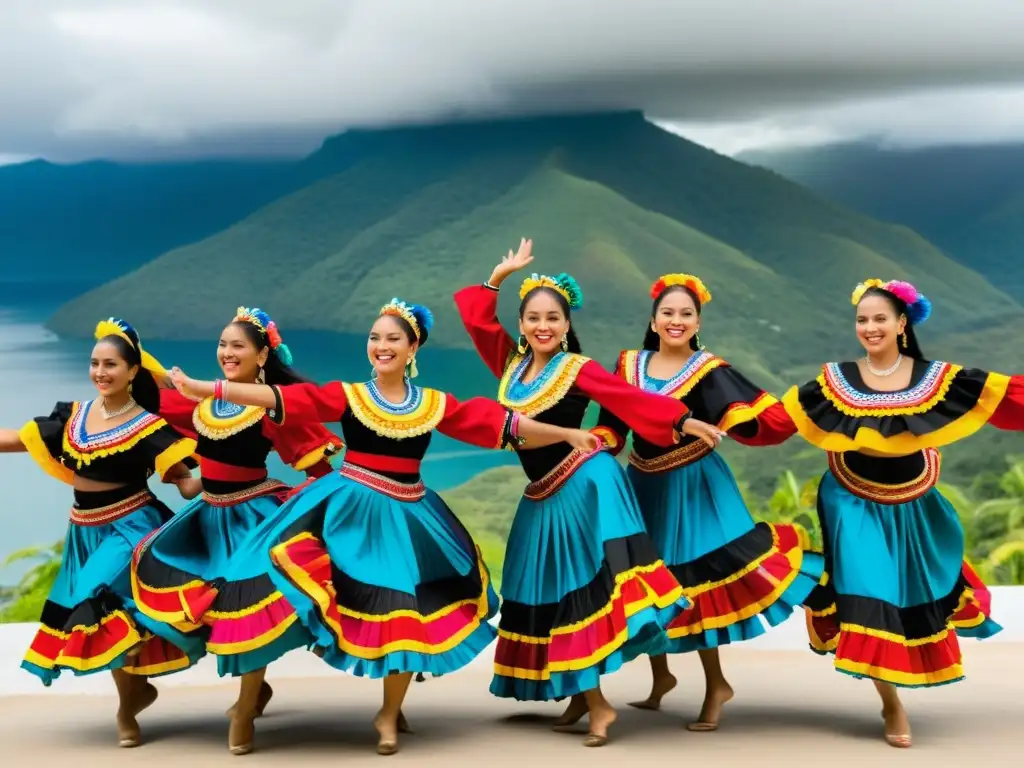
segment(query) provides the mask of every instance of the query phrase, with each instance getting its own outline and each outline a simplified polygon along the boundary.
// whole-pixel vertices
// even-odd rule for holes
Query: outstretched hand
[[[717,447],[727,434],[714,425],[692,418],[684,420],[682,427],[683,433],[700,439],[713,449]],[[680,442],[677,438],[676,442]]]
[[[510,249],[507,256],[503,258],[502,262],[495,267],[495,272],[505,276],[524,268],[532,262],[534,258],[532,254],[532,240],[523,238],[520,243],[517,251],[514,252]]]
[[[187,398],[199,402],[205,398],[197,392],[195,386],[196,382],[185,374],[179,367],[173,367],[169,374],[169,378],[175,389],[183,396]]]

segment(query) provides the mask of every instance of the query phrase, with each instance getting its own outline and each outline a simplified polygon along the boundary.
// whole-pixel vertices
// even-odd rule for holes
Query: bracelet
[[[219,400],[223,400],[224,379],[216,379],[214,383],[213,395],[215,399]]]
[[[683,414],[675,424],[675,428],[678,432],[682,433],[684,423],[693,416],[692,411],[688,411]]]
[[[488,279],[488,281],[483,282],[483,287],[490,290],[497,292],[500,290],[499,288],[490,284]]]

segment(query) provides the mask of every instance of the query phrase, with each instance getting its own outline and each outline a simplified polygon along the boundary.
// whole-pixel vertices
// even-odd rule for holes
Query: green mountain
[[[924,235],[955,259],[982,274],[1016,299],[1024,301],[1024,261],[1020,257],[1020,245],[1024,240],[1024,144],[1008,145],[895,149],[866,144],[847,144],[805,149],[747,152],[738,159],[770,168],[832,199],[878,219],[905,224]]]
[[[868,276],[908,277],[929,294],[938,307],[924,340],[934,355],[961,351],[969,362],[992,365],[1022,359],[1006,330],[1024,318],[1021,306],[973,271],[951,259],[910,229],[880,222],[822,198],[772,172],[738,163],[655,127],[636,112],[350,133],[331,139],[303,164],[343,169],[262,208],[210,238],[177,249],[67,304],[52,318],[52,328],[69,335],[114,311],[130,318],[151,337],[204,338],[219,332],[225,312],[240,303],[266,305],[284,328],[364,333],[378,306],[395,294],[433,307],[438,321],[433,343],[457,348],[469,344],[450,299],[456,287],[485,279],[495,261],[524,235],[534,237],[538,270],[573,272],[585,288],[586,304],[576,321],[588,351],[609,362],[618,348],[638,344],[649,309],[648,286],[661,272],[686,270],[701,275],[716,296],[706,315],[706,343],[770,385],[782,386],[824,359],[856,354],[847,300],[854,283]],[[1000,344],[956,346],[954,336],[982,332],[1000,337]],[[512,324],[516,299],[511,290],[502,296],[502,315]]]

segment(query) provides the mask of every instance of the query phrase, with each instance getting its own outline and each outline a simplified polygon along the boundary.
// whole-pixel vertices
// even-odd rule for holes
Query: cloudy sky
[[[437,120],[460,115],[491,115],[613,108],[642,108],[650,118],[723,152],[864,138],[904,145],[1024,140],[1024,0],[518,0],[513,3],[442,0],[2,0],[0,15],[0,162],[39,155],[62,161],[90,157],[175,157],[218,154],[300,153],[347,127]]]

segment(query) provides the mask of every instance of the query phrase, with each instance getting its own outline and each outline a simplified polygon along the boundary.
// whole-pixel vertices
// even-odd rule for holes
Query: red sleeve
[[[728,430],[728,434],[739,443],[749,446],[771,446],[781,444],[796,433],[796,426],[781,403],[771,398],[774,402],[752,420],[740,424]]]
[[[674,429],[688,409],[682,401],[665,396],[646,392],[607,371],[592,359],[584,364],[576,378],[575,385],[580,391],[616,416],[633,431],[649,442],[662,447],[674,446]]]
[[[323,423],[339,421],[347,408],[347,400],[341,382],[329,382],[323,385],[303,383],[275,386],[280,397],[281,405],[280,412],[275,421],[282,426],[289,419],[301,422]]]
[[[989,421],[992,426],[1003,430],[1018,431],[1024,430],[1024,376],[1014,375],[1010,379],[1006,392]]]
[[[195,440],[196,435],[193,420],[193,416],[197,403],[185,397],[175,389],[159,389],[160,398],[159,415],[173,427]]]
[[[497,307],[498,291],[486,287],[482,285],[465,287],[456,293],[454,299],[462,320],[482,360],[496,377],[501,378],[511,355],[516,351],[516,344],[497,319]]]
[[[343,447],[341,439],[319,422],[292,420],[278,425],[267,419],[263,419],[264,432],[271,441],[280,458],[295,469],[318,477],[325,473],[313,475],[310,470]]]
[[[480,397],[471,398],[461,403],[453,396],[447,393],[444,417],[437,428],[441,433],[465,443],[485,448],[500,449],[503,445],[506,425],[510,412],[495,401]]]

